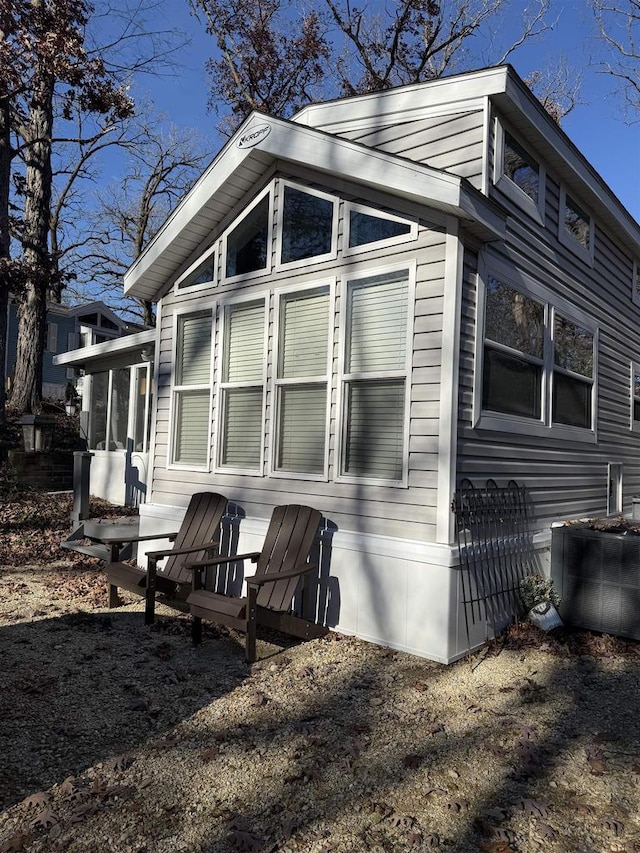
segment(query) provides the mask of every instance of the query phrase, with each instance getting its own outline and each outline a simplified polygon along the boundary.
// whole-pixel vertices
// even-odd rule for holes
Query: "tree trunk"
[[[25,283],[18,299],[19,324],[15,375],[9,404],[18,414],[37,413],[41,407],[47,291],[51,275],[50,255],[48,246],[52,184],[51,145],[53,126],[53,104],[54,78],[50,73],[42,72],[35,83],[29,112],[25,159],[26,169],[26,192],[24,210],[23,259],[25,267]]]
[[[9,102],[7,98],[2,98],[0,102],[0,423],[4,422],[6,395],[6,364],[8,304],[10,288],[9,272],[10,242],[9,215],[9,202],[12,152],[10,137],[10,123]]]

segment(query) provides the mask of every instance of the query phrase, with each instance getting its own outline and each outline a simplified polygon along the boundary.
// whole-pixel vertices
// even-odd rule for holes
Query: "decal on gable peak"
[[[248,129],[239,139],[237,143],[237,148],[249,148],[255,146],[271,132],[271,125],[264,123],[266,124],[255,125]]]

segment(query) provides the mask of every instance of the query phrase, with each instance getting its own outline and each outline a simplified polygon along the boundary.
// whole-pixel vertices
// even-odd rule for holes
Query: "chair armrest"
[[[141,536],[130,537],[114,536],[101,536],[98,540],[106,545],[119,544],[124,544],[136,542],[150,541],[165,538],[171,541],[175,540],[178,532],[171,532],[167,533],[158,533]]]
[[[252,586],[259,587],[269,583],[275,583],[279,581],[301,576],[309,572],[318,568],[317,564],[313,564],[305,563],[293,569],[259,577],[252,576],[245,579],[247,586]]]
[[[199,569],[207,566],[216,565],[239,561],[245,559],[257,560],[261,552],[249,552],[249,553],[213,558],[185,564],[184,568],[189,569]]]
[[[145,556],[157,559],[166,556],[182,555],[192,553],[196,553],[203,550],[205,551],[220,547],[218,541],[212,541],[204,544],[182,548],[176,548],[159,551],[147,552]]]

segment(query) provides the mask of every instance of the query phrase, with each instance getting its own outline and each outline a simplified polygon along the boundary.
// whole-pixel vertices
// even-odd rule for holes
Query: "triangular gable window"
[[[269,254],[270,232],[269,223],[270,201],[270,194],[267,193],[254,205],[243,219],[226,235],[226,247],[225,276],[230,278],[266,270]]]
[[[288,184],[284,184],[284,196],[280,255],[282,264],[291,264],[309,259],[319,260],[331,257],[335,250],[335,226],[336,206],[335,199],[317,191],[309,192]]]
[[[215,279],[215,253],[211,248],[204,259],[201,258],[188,268],[186,272],[176,281],[176,287],[180,290],[206,284],[212,284]]]
[[[350,205],[348,212],[348,239],[347,246],[349,251],[355,251],[363,247],[385,242],[392,244],[415,238],[417,231],[417,226],[410,221],[360,206]]]

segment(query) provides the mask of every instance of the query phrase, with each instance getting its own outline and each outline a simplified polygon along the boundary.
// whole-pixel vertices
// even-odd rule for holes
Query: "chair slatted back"
[[[294,569],[307,561],[322,517],[318,510],[302,505],[277,506],[273,511],[261,553],[257,563],[256,577],[267,575],[271,577],[283,571]],[[258,605],[277,611],[285,611],[289,609],[300,578],[293,578],[267,585],[260,590],[257,600]]]
[[[176,549],[191,547],[201,544],[219,540],[221,521],[226,511],[228,501],[226,497],[216,493],[205,492],[194,494],[191,499],[179,531],[174,543]],[[183,555],[169,556],[161,575],[181,584],[191,584],[192,571],[184,569],[186,563],[205,559],[207,555],[206,549],[199,552]]]

